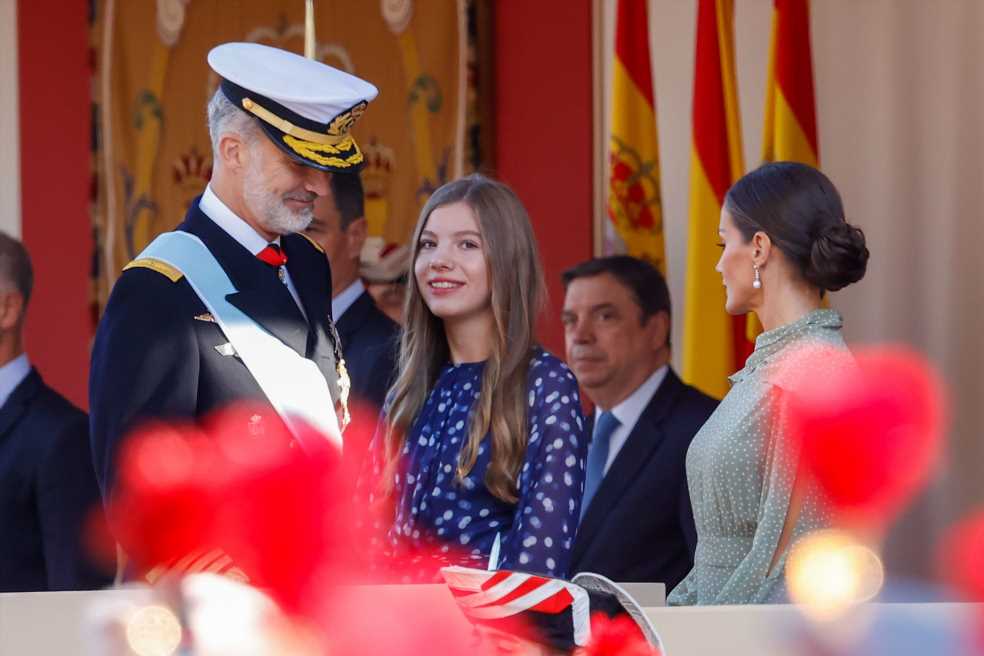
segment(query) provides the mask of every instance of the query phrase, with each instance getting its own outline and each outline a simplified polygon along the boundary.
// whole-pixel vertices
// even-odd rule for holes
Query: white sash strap
[[[175,230],[158,236],[137,258],[154,258],[180,270],[213,317],[273,407],[303,448],[300,420],[319,430],[340,449],[342,445],[340,428],[327,381],[314,362],[301,356],[228,301],[227,296],[237,292],[228,276],[205,245],[195,235]]]

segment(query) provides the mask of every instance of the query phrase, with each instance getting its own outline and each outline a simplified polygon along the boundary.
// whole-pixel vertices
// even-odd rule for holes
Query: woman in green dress
[[[726,310],[731,316],[755,312],[764,328],[744,368],[730,378],[732,388],[691,443],[686,462],[689,488],[698,537],[694,568],[667,598],[670,605],[772,603],[785,602],[784,564],[790,548],[805,533],[828,526],[828,518],[816,490],[797,474],[797,458],[785,435],[789,379],[778,377],[781,357],[800,345],[814,344],[846,350],[838,312],[821,308],[824,294],[862,279],[869,256],[862,231],[846,222],[840,196],[830,181],[814,168],[794,162],[769,163],[743,177],[727,192],[718,232],[723,251],[717,266],[727,291]],[[826,374],[811,370],[810,376]]]

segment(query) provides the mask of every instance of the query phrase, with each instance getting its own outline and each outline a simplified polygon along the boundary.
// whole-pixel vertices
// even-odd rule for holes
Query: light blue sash
[[[301,356],[228,301],[227,296],[237,292],[228,276],[205,245],[195,236],[187,232],[175,231],[159,235],[138,257],[159,260],[181,271],[210,313],[273,407],[303,447],[303,425],[307,424],[319,430],[340,449],[342,444],[340,430],[332,398],[325,378],[314,362]]]

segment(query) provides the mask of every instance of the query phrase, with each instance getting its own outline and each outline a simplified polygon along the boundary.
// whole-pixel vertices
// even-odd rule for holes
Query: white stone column
[[[21,235],[21,209],[19,123],[18,43],[17,32],[17,0],[0,0],[0,54],[0,96],[0,229],[16,237]]]

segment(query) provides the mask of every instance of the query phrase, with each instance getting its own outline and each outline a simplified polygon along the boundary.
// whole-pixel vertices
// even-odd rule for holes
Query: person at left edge
[[[0,231],[0,482],[0,592],[94,589],[111,583],[111,577],[95,568],[84,551],[84,533],[89,513],[100,510],[99,493],[89,453],[87,416],[46,384],[24,351],[24,321],[33,286],[33,271],[28,253],[21,243]]]
[[[177,232],[158,236],[189,244],[184,232],[199,238],[236,290],[223,298],[248,319],[250,340],[274,337],[300,357],[279,349],[304,367],[303,357],[314,362],[324,379],[339,419],[344,418],[347,382],[341,369],[340,346],[329,316],[330,270],[322,250],[301,233],[311,220],[314,199],[327,193],[330,172],[358,170],[364,158],[349,131],[378,91],[365,81],[299,55],[257,44],[233,43],[216,46],[207,59],[222,81],[208,104],[208,123],[213,149],[213,177],[201,197],[193,201]],[[139,257],[126,266],[113,289],[95,338],[90,377],[91,446],[99,482],[105,499],[114,485],[116,460],[122,440],[136,426],[150,419],[195,418],[235,401],[268,402],[270,386],[260,387],[257,371],[248,369],[223,331],[184,272],[159,259]]]

